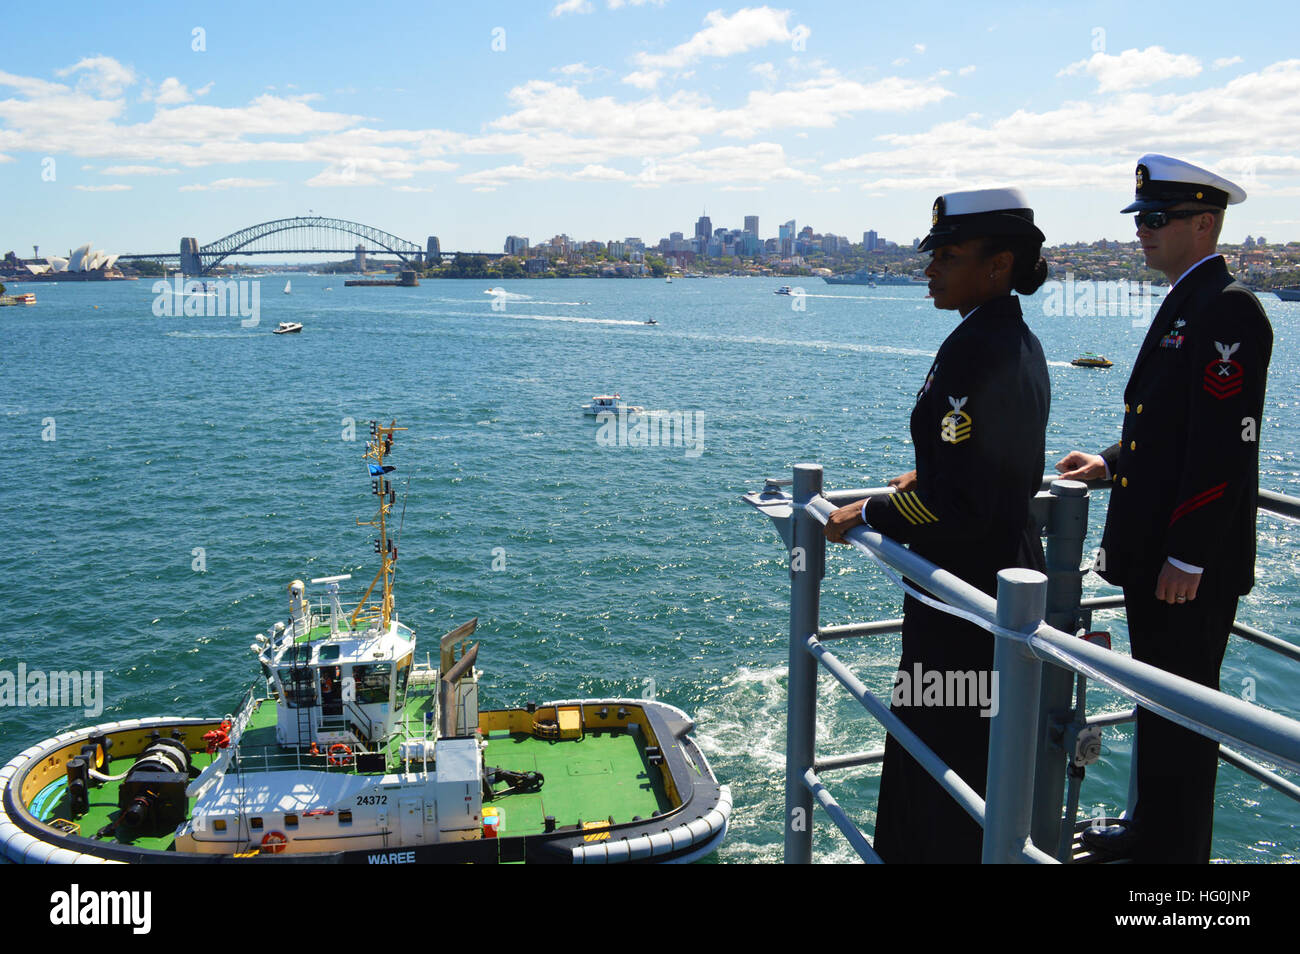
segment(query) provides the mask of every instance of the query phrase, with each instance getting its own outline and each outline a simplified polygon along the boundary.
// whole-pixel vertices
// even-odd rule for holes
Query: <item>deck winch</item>
[[[161,737],[150,743],[128,772],[118,792],[119,815],[116,826],[134,835],[159,835],[174,829],[187,819],[189,804],[185,789],[193,773],[190,753],[182,741]]]

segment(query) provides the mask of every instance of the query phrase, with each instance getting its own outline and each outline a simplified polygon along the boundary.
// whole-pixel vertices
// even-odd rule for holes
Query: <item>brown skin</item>
[[[1172,220],[1163,228],[1154,230],[1138,226],[1137,237],[1143,249],[1147,265],[1163,273],[1172,284],[1196,263],[1216,251],[1216,236],[1217,214],[1210,210],[1201,215]],[[1202,574],[1188,573],[1166,562],[1158,578],[1155,595],[1157,600],[1172,604],[1195,600]],[[1105,464],[1100,456],[1074,450],[1055,465],[1064,479],[1092,480],[1105,478]],[[1195,203],[1181,203],[1170,210],[1197,209]]]
[[[983,252],[983,238],[938,247],[931,252],[931,262],[925,270],[935,308],[943,310],[955,310],[963,317],[985,302],[1009,294],[1012,288],[1013,253],[1005,251],[986,257]],[[827,541],[847,544],[843,534],[863,523],[861,513],[864,499],[832,511],[824,530]],[[903,492],[914,490],[917,482],[916,470],[912,470],[889,481],[889,486]]]

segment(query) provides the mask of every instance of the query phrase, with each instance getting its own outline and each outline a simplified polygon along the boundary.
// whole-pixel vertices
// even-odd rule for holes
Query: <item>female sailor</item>
[[[843,534],[863,522],[988,593],[995,593],[997,571],[1009,567],[1045,568],[1041,543],[1029,507],[1045,468],[1045,431],[1051,399],[1048,373],[1040,342],[1023,322],[1018,294],[1032,294],[1043,284],[1048,270],[1040,254],[1044,238],[1022,193],[1016,189],[987,189],[942,195],[934,202],[931,231],[919,247],[933,256],[926,272],[935,308],[957,311],[961,320],[941,346],[918,393],[909,423],[916,468],[890,481],[893,493],[874,496],[834,511],[824,530],[829,541],[844,543]],[[991,675],[995,639],[988,631],[905,597],[902,654],[890,709],[981,796],[985,793],[989,718],[997,709],[997,686]],[[980,862],[983,831],[891,736],[887,738],[873,847],[886,862]]]

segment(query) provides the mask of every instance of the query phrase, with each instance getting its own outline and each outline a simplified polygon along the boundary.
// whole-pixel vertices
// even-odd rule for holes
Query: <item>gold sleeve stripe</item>
[[[896,508],[912,525],[937,522],[937,518],[924,506],[914,492],[892,494],[892,500]]]
[[[938,522],[938,518],[933,515],[920,500],[918,496],[913,492],[910,496],[922,513],[928,518],[930,522]]]
[[[902,501],[903,494],[896,493],[890,496],[891,502],[903,517],[912,525],[916,525],[918,522],[904,507]]]

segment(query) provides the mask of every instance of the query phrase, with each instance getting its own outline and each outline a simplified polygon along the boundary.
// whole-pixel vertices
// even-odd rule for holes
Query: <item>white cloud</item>
[[[679,69],[704,57],[728,57],[776,42],[785,43],[793,37],[792,30],[786,25],[791,11],[773,9],[765,6],[757,8],[744,8],[729,17],[720,10],[714,10],[705,16],[706,26],[685,42],[662,54],[639,53],[635,58],[637,64],[645,69]],[[800,34],[806,37],[808,32],[805,26]]]
[[[551,9],[551,17],[558,17],[568,13],[588,13],[592,11],[592,7],[588,0],[562,0]]]
[[[1091,58],[1074,62],[1057,73],[1059,77],[1087,72],[1098,80],[1098,91],[1103,93],[1142,88],[1170,78],[1189,78],[1198,75],[1202,70],[1199,60],[1191,55],[1169,53],[1159,46],[1153,46],[1143,50],[1131,49],[1114,56],[1101,52],[1095,53]]]
[[[924,54],[926,50],[926,44],[917,43],[913,45],[913,49],[919,54]]]
[[[958,70],[958,76],[965,76],[974,73],[977,69],[975,65],[968,65]]]
[[[137,82],[134,71],[111,57],[100,55],[83,59],[71,66],[56,71],[56,75],[63,77],[78,73],[78,89],[97,95],[109,98],[116,98],[128,87]]]
[[[419,187],[404,185],[394,186],[393,191],[407,193],[426,193],[435,191],[434,187]]]
[[[643,89],[652,89],[656,86],[663,75],[662,71],[650,70],[644,71],[635,71],[623,77],[621,82]]]
[[[178,191],[204,191],[251,188],[264,188],[278,184],[272,180],[235,177],[230,177],[217,180],[207,184],[193,184],[180,187]]]
[[[146,91],[141,97],[142,101],[152,101],[160,105],[176,105],[192,101],[195,96],[202,96],[207,94],[213,86],[211,82],[199,89],[192,92],[175,77],[168,77],[161,83],[156,91]]]
[[[957,121],[943,122],[921,132],[878,136],[878,149],[826,164],[824,172],[861,173],[860,185],[867,190],[940,190],[1012,183],[1027,188],[1088,189],[1123,201],[1131,190],[1131,171],[1136,157],[1147,150],[1173,154],[1243,180],[1249,177],[1258,191],[1267,192],[1300,170],[1300,129],[1291,118],[1300,95],[1300,58],[1235,78],[1222,86],[1181,94],[1120,93],[1093,101],[1071,101],[1041,112],[1021,110],[988,121],[974,114]],[[942,159],[936,162],[938,144],[942,143]],[[899,170],[916,170],[904,176]]]
[[[104,175],[171,175],[179,173],[179,169],[144,165],[119,165],[104,168],[100,173]]]
[[[1215,59],[1212,64],[1212,69],[1218,70],[1243,62],[1242,57],[1238,56],[1224,57]]]
[[[130,191],[132,186],[124,184],[113,184],[97,186],[75,185],[74,189],[87,192],[111,192]]]

